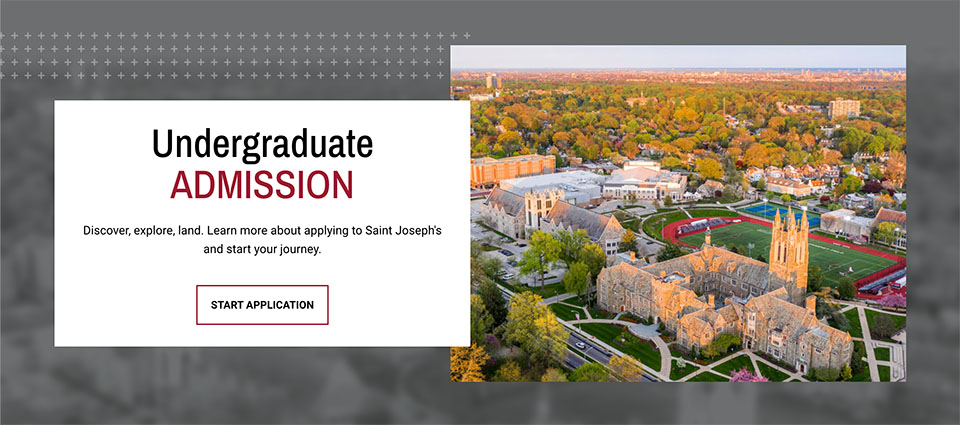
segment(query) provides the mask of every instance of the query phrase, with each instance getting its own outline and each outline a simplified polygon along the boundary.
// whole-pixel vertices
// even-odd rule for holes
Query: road
[[[609,364],[612,354],[607,352],[606,350],[579,335],[575,333],[571,333],[567,342],[592,360],[605,364]],[[572,353],[570,353],[565,363],[575,369],[585,362]],[[656,378],[644,372],[640,382],[658,382]],[[576,346],[577,342],[585,344],[586,348],[582,349]]]

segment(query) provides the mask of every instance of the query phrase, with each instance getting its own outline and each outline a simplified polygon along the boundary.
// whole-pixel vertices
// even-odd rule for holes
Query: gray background
[[[452,422],[815,423],[855,422],[878,423],[960,422],[958,414],[958,300],[958,155],[958,4],[954,2],[676,2],[672,3],[490,2],[290,2],[3,2],[0,6],[0,31],[4,32],[0,86],[2,181],[2,278],[0,308],[2,352],[2,422],[7,423],[175,423]],[[438,348],[324,349],[309,348],[57,349],[52,348],[53,99],[442,99],[448,96],[447,66],[450,44],[906,44],[908,59],[908,165],[910,193],[910,311],[907,383],[775,384],[736,386],[721,384],[449,384],[447,349]],[[211,52],[139,53],[135,57],[182,61],[177,65],[90,65],[89,59],[121,58],[121,53],[25,52],[23,46],[45,44],[100,45],[121,43],[91,40],[64,42],[12,39],[11,33],[189,32],[458,33],[458,37],[377,40],[312,39],[312,45],[443,45],[442,52],[317,53],[325,65],[183,65],[183,59],[219,57]],[[305,79],[117,78],[119,72],[140,74],[324,72],[329,77]],[[441,78],[331,78],[332,73],[442,73]],[[431,59],[431,65],[342,64],[349,58]],[[152,39],[125,43],[156,46],[207,43]],[[305,44],[300,42],[233,40],[208,44]],[[283,53],[244,53],[245,60],[284,57]],[[36,77],[39,72],[62,74],[58,79]],[[111,79],[88,77],[93,73],[115,75]],[[85,57],[86,65],[62,63]]]

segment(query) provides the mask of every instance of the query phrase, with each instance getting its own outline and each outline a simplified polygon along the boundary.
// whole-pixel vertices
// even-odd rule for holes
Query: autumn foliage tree
[[[489,357],[482,347],[475,344],[468,347],[452,347],[450,351],[450,369],[452,382],[480,382],[484,381],[484,377],[481,368],[487,361]]]
[[[625,381],[632,382],[638,382],[641,380],[643,372],[642,367],[633,359],[622,356],[615,356],[610,359],[608,367],[613,375]]]
[[[901,151],[894,151],[889,153],[889,157],[886,162],[884,175],[893,186],[899,188],[903,185],[906,175],[906,155]]]

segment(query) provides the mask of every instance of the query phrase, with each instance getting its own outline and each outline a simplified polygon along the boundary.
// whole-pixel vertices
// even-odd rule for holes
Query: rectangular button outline
[[[195,315],[196,325],[204,326],[205,325],[248,325],[252,326],[267,325],[287,326],[290,325],[329,325],[329,285],[262,285],[242,285],[236,284],[232,285],[224,284],[208,284],[200,285],[196,285],[195,310]],[[199,323],[199,288],[201,287],[322,287],[326,288],[327,298],[326,321],[323,323]]]

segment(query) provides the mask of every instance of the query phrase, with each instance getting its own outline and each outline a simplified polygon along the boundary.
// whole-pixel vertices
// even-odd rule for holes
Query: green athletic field
[[[811,265],[819,265],[824,275],[824,286],[835,286],[841,277],[840,271],[846,272],[848,277],[855,280],[896,264],[895,261],[810,238],[809,243],[809,257]],[[711,230],[712,245],[725,246],[735,245],[747,249],[749,243],[753,243],[754,247],[750,250],[749,255],[756,258],[759,253],[768,260],[771,235],[771,228],[759,224],[748,222],[743,222]],[[679,238],[684,242],[698,247],[703,244],[705,232]],[[851,266],[855,272],[847,272]]]

